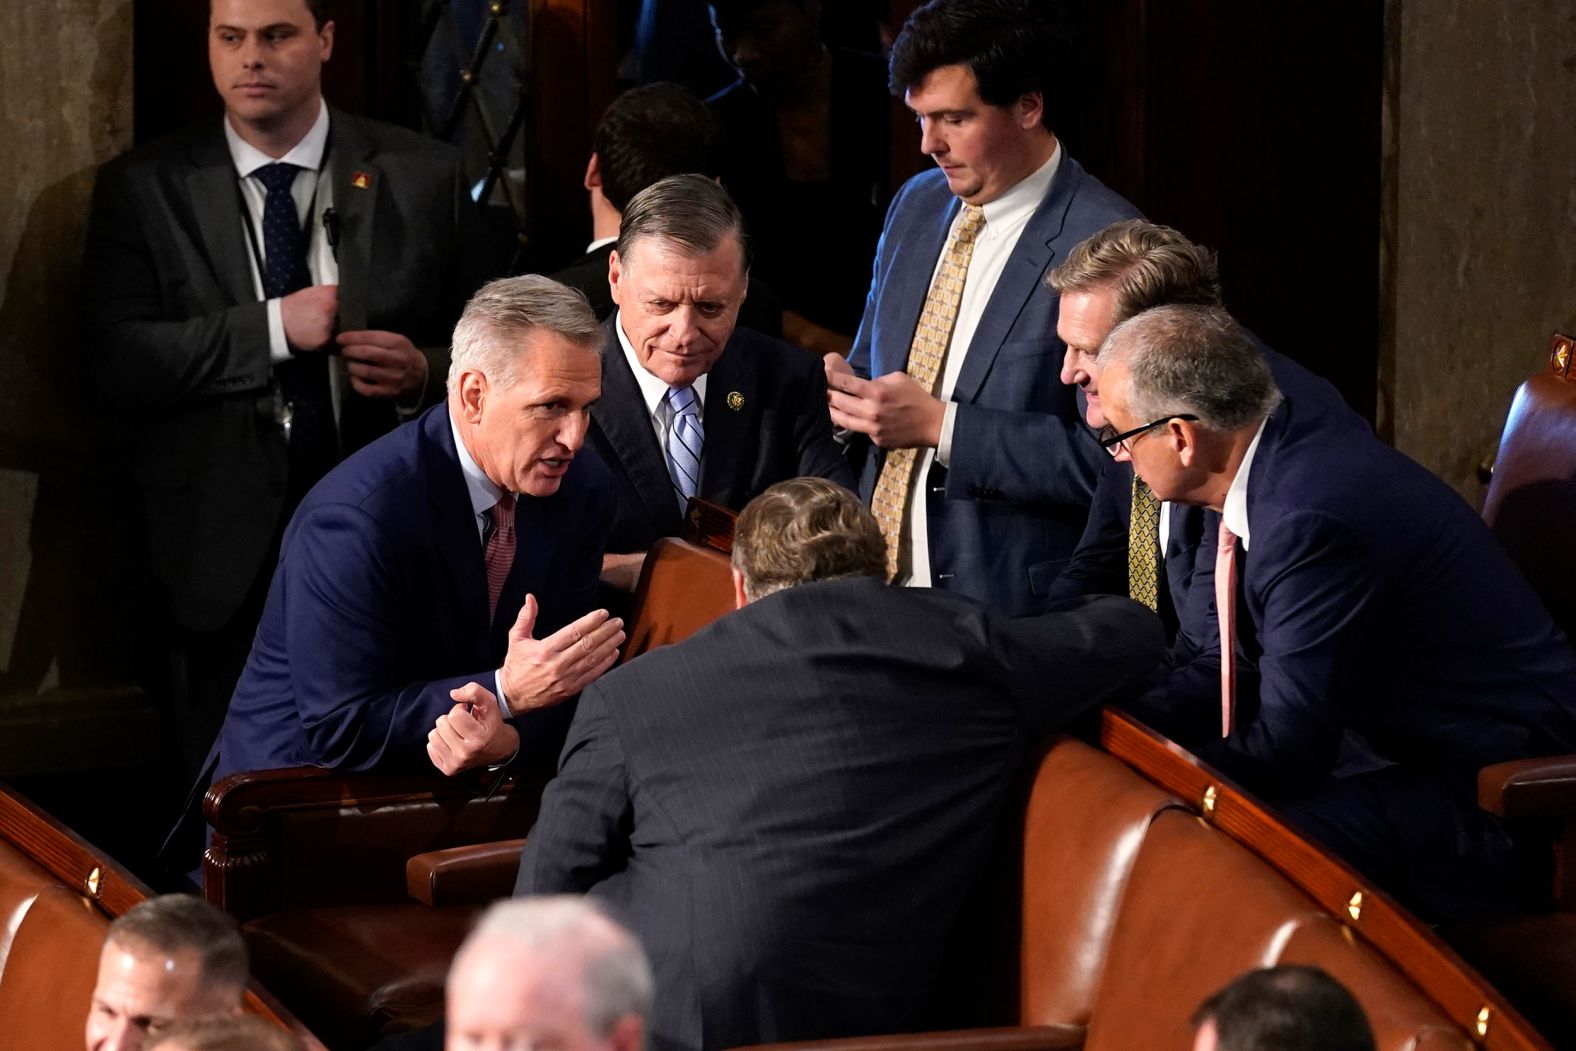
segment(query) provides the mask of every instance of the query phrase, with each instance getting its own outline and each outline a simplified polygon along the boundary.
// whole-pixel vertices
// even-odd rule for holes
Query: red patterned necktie
[[[489,623],[496,614],[498,602],[505,582],[512,567],[516,548],[514,518],[516,497],[510,493],[506,493],[489,512],[491,528],[486,540],[484,555],[489,597]]]
[[[1238,537],[1228,529],[1222,520],[1219,527],[1217,557],[1215,571],[1215,597],[1220,630],[1221,694],[1222,738],[1229,737],[1234,726],[1236,684],[1234,647],[1236,612],[1235,608],[1237,573],[1235,550]]]

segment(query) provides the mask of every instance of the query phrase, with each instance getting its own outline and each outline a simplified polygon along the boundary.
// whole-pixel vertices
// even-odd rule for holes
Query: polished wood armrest
[[[1564,755],[1499,763],[1482,769],[1478,775],[1478,795],[1480,807],[1503,818],[1555,818],[1576,817],[1576,755]]]
[[[748,1051],[1065,1051],[1082,1048],[1087,1034],[1087,1027],[1076,1025],[1051,1025],[1045,1026],[988,1028],[864,1037],[758,1045]]]
[[[473,844],[425,852],[411,857],[406,864],[407,889],[412,898],[429,906],[484,904],[511,896],[518,873],[520,857],[525,841],[521,838],[487,843]]]
[[[416,853],[523,836],[534,823],[542,789],[553,775],[555,763],[545,760],[512,768],[497,785],[494,776],[477,771],[449,778],[432,769],[393,773],[355,773],[309,768],[247,772],[229,776],[208,789],[203,812],[212,831],[204,859],[204,896],[242,921],[284,910],[332,906],[408,903],[406,861]]]

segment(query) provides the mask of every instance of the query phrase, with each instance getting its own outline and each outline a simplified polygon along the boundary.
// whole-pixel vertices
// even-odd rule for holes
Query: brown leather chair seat
[[[347,906],[292,910],[253,920],[242,927],[251,954],[254,975],[272,990],[331,1048],[363,1048],[393,1033],[434,1024],[442,1016],[444,983],[448,964],[480,911],[479,907],[432,908],[414,903],[406,906]]]

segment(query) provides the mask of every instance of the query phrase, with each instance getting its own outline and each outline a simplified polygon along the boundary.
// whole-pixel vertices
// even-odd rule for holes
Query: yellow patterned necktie
[[[985,222],[983,210],[979,206],[965,205],[928,293],[910,348],[906,371],[923,389],[936,394],[957,316],[975,242]],[[922,448],[888,449],[871,501],[872,511],[887,542],[887,566],[890,579],[897,580],[910,569],[910,539],[905,531]]]
[[[1129,597],[1145,605],[1152,610],[1158,610],[1158,579],[1160,502],[1145,483],[1134,474],[1132,489],[1128,555]]]

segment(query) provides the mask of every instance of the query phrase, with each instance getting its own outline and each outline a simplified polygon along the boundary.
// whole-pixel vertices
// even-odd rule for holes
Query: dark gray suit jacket
[[[993,616],[972,600],[936,590],[892,588],[869,577],[801,585],[764,597],[678,644],[651,652],[600,679],[583,694],[561,761],[523,855],[517,894],[592,891],[631,924],[653,959],[657,984],[653,1036],[656,1048],[703,1048],[897,1031],[920,1025],[949,937],[988,863],[999,818],[1028,743],[1145,676],[1161,654],[1160,630],[1153,614],[1124,598],[1094,597],[1078,610],[1015,622]]]
[[[801,349],[740,326],[708,375],[703,418],[705,436],[698,495],[737,511],[775,482],[801,476],[822,477],[851,488],[855,480],[833,437],[827,402],[825,373],[820,361]],[[614,472],[618,508],[607,548],[611,552],[646,551],[659,537],[678,535],[683,524],[679,501],[645,402],[614,329],[616,315],[605,324],[601,398],[594,408],[588,443]]]
[[[102,404],[125,417],[154,578],[168,591],[177,619],[189,629],[214,629],[229,621],[262,572],[284,517],[288,483],[286,445],[274,415],[266,308],[255,293],[236,174],[218,121],[161,138],[105,164],[98,177],[84,262],[85,348],[88,373]],[[448,338],[464,302],[485,271],[467,249],[473,214],[457,150],[409,131],[332,111],[328,154],[338,226],[340,330],[385,329],[405,335],[420,347],[431,347],[427,404],[442,398]],[[341,405],[342,431],[351,449],[395,425],[393,404],[348,393]]]

